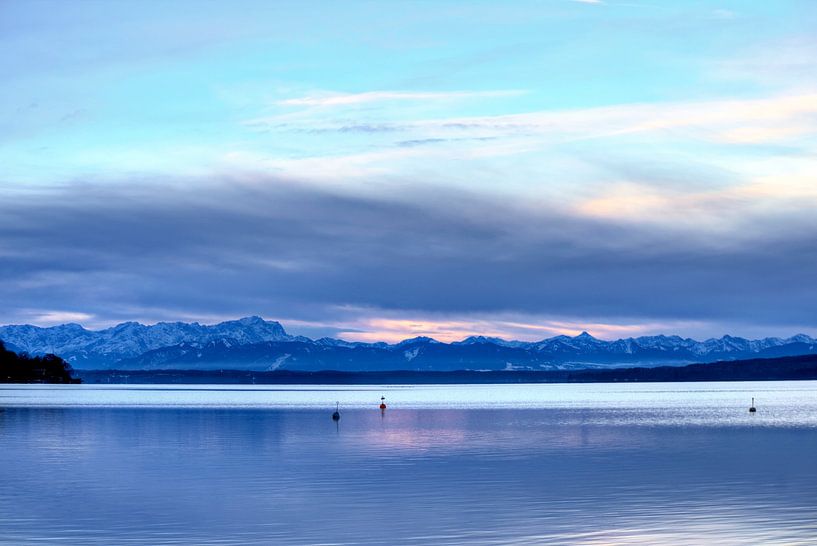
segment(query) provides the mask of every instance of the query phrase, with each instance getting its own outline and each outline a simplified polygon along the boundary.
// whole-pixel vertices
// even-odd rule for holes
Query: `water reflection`
[[[0,417],[0,535],[5,543],[162,544],[589,544],[755,544],[760,543],[813,544],[817,533],[817,464],[817,429],[808,427],[737,425],[707,426],[674,422],[675,406],[566,407],[543,409],[400,409],[393,401],[385,413],[376,408],[343,410],[340,422],[330,420],[331,409],[259,409],[7,408]],[[799,410],[779,404],[781,415]]]

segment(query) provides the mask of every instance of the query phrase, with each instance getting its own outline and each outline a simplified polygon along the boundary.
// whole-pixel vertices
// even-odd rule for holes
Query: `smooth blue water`
[[[817,544],[817,382],[753,383],[296,387],[188,386],[0,386],[0,542],[6,544],[512,544]],[[342,417],[338,424],[329,419],[335,400],[341,401]],[[376,407],[382,392],[391,406],[383,415]],[[758,414],[748,415],[750,397],[757,397]]]

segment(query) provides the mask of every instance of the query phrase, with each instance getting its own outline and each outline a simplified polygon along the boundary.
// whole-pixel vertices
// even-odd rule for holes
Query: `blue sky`
[[[98,327],[122,320],[216,320],[250,313],[280,320],[298,333],[339,335],[351,339],[393,339],[423,334],[451,340],[474,332],[530,339],[587,329],[603,338],[671,331],[691,335],[816,333],[813,310],[817,300],[814,206],[817,202],[817,5],[808,1],[755,2],[542,0],[535,2],[233,2],[0,2],[0,255],[4,322],[52,323],[73,320]]]

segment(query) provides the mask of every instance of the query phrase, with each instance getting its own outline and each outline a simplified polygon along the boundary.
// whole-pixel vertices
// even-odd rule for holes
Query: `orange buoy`
[[[385,397],[383,396],[381,396],[381,402],[380,406],[379,406],[381,410],[385,410],[387,407],[385,403]]]

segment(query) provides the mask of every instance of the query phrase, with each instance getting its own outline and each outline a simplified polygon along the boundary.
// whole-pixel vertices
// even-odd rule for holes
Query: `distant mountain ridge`
[[[78,368],[100,367],[104,368],[125,358],[132,358],[152,350],[184,343],[196,343],[205,344],[211,341],[230,339],[236,344],[249,344],[273,340],[288,340],[307,339],[288,335],[278,322],[264,320],[259,317],[247,317],[212,325],[178,322],[169,323],[161,322],[154,325],[144,325],[137,322],[125,322],[110,328],[96,331],[84,329],[81,325],[73,323],[44,328],[30,325],[10,325],[0,327],[0,339],[6,342],[9,348],[34,354],[54,353],[61,356]]]
[[[45,328],[28,325],[0,326],[0,337],[10,349],[37,355],[49,353],[57,354],[79,369],[148,369],[326,370],[369,371],[396,370],[438,371],[453,370],[550,370],[631,366],[681,365],[698,362],[817,354],[817,340],[803,334],[785,338],[770,337],[756,340],[727,336],[700,341],[678,336],[647,336],[609,341],[598,339],[585,332],[575,337],[562,335],[533,342],[513,341],[476,335],[450,344],[423,337],[408,339],[395,344],[350,342],[331,338],[312,339],[288,335],[280,323],[255,316],[210,325],[179,322],[150,325],[128,322],[98,331],[88,330],[77,324],[67,324]]]

